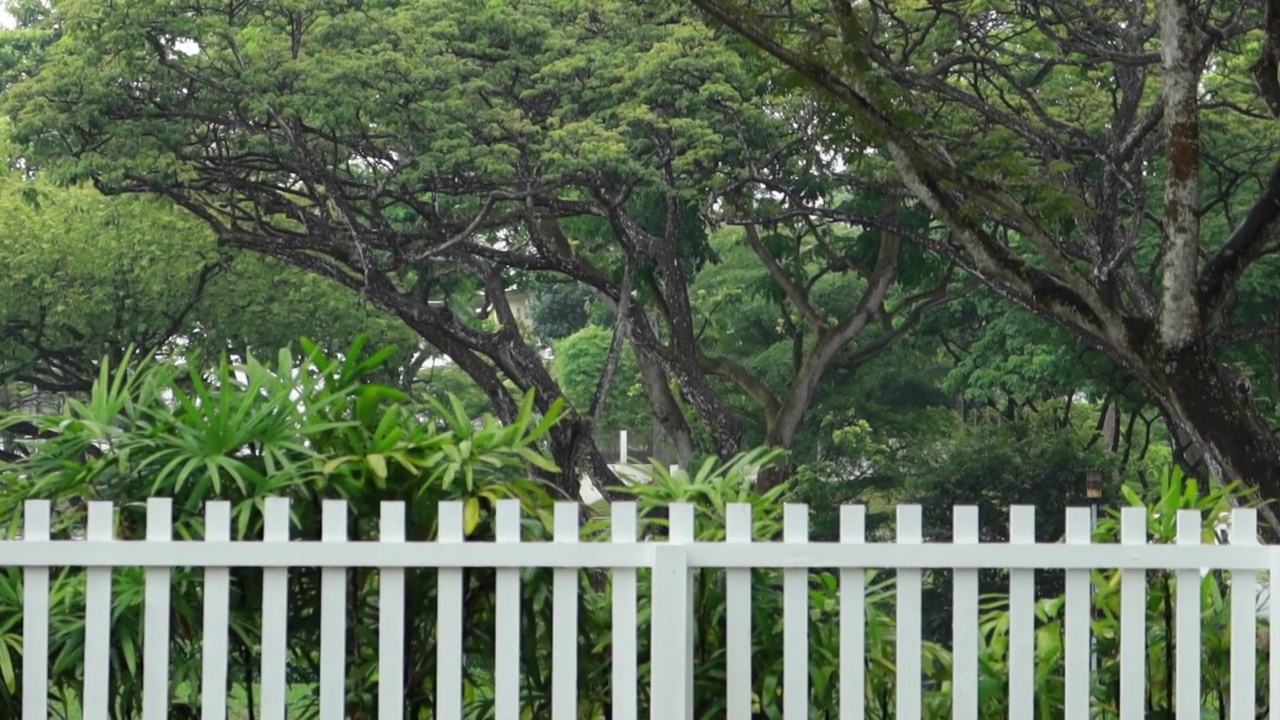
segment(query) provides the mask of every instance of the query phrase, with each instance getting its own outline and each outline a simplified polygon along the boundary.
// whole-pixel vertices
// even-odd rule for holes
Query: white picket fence
[[[319,709],[321,720],[343,720],[347,568],[379,569],[379,719],[403,720],[402,696],[405,568],[438,568],[438,702],[435,719],[461,720],[463,713],[463,568],[496,568],[496,718],[519,719],[520,568],[554,568],[552,718],[570,720],[577,714],[577,576],[580,568],[610,568],[613,574],[613,719],[637,719],[637,568],[652,569],[651,718],[693,718],[692,572],[702,568],[727,568],[727,719],[751,718],[751,568],[784,568],[784,718],[808,719],[809,568],[839,568],[839,709],[842,720],[864,718],[865,570],[898,569],[896,715],[914,720],[922,717],[921,653],[922,569],[954,568],[954,719],[978,720],[978,569],[1010,569],[1010,717],[1034,718],[1034,570],[1065,569],[1065,719],[1090,718],[1090,569],[1121,569],[1120,718],[1143,719],[1146,570],[1176,570],[1176,717],[1200,719],[1200,582],[1205,568],[1231,571],[1231,720],[1254,719],[1259,572],[1269,572],[1271,596],[1280,597],[1279,549],[1258,544],[1254,510],[1233,511],[1230,545],[1201,545],[1201,518],[1192,510],[1178,514],[1178,545],[1147,545],[1144,509],[1122,509],[1122,545],[1091,546],[1088,509],[1068,509],[1065,544],[1035,544],[1033,507],[1012,508],[1010,543],[980,543],[977,508],[955,508],[953,544],[923,543],[920,507],[898,507],[896,543],[866,543],[864,507],[842,507],[840,542],[810,543],[806,506],[786,505],[782,543],[752,543],[750,507],[729,505],[726,542],[694,542],[693,506],[672,505],[667,541],[638,541],[636,507],[626,502],[612,505],[612,543],[579,543],[578,506],[556,505],[553,542],[520,542],[520,507],[514,500],[497,506],[497,542],[464,542],[464,509],[460,503],[441,504],[438,542],[405,542],[405,504],[383,503],[377,542],[348,542],[345,502],[324,502],[321,541],[290,541],[289,505],[283,498],[265,501],[264,541],[230,542],[231,508],[225,501],[206,505],[208,536],[202,541],[172,541],[170,499],[149,500],[145,541],[116,541],[111,503],[90,502],[85,540],[50,540],[50,503],[36,499],[26,504],[22,539],[0,542],[0,564],[24,568],[23,720],[47,720],[49,589],[51,567],[88,567],[82,718],[107,720],[113,567],[145,567],[143,718],[165,720],[169,713],[170,567],[205,568],[202,711],[204,720],[226,720],[229,567],[264,569],[260,719],[285,719],[289,567],[322,568]],[[1280,706],[1280,622],[1271,622],[1269,694],[1272,709]]]

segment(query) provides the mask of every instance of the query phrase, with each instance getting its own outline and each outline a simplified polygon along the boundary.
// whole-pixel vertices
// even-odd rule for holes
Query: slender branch
[[[743,226],[748,244],[767,269],[770,276],[799,311],[806,321],[815,332],[821,332],[826,329],[827,323],[811,304],[803,291],[780,265],[775,258],[763,244],[755,224],[750,223]]]
[[[737,385],[761,407],[767,424],[772,423],[780,407],[780,403],[773,391],[740,364],[730,359],[698,352],[698,361],[707,372],[730,381]]]
[[[869,342],[861,345],[841,360],[840,367],[852,369],[864,364],[918,326],[930,310],[945,305],[966,295],[981,287],[981,281],[971,280],[960,287],[950,291],[946,290],[946,282],[926,293],[915,296],[916,301],[906,301],[892,314],[895,314],[910,302],[910,310],[900,323]],[[959,344],[947,342],[944,338],[943,347],[958,363],[962,359],[951,346]]]
[[[633,288],[637,270],[638,262],[633,254],[628,252],[616,315],[616,322],[605,366],[597,385],[588,413],[593,425],[597,424],[603,412],[610,387],[615,376],[620,361],[624,338],[629,337],[630,313],[633,300]]]

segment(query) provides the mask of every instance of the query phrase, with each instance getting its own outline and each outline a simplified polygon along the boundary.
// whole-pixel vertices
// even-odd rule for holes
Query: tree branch
[[[821,332],[827,328],[827,323],[813,307],[802,289],[796,285],[790,276],[763,244],[754,223],[748,223],[743,226],[748,244],[767,269],[770,276],[805,319],[815,332]]]
[[[1258,58],[1250,70],[1261,96],[1273,116],[1280,120],[1280,0],[1266,0],[1263,44]]]
[[[1280,228],[1280,161],[1276,162],[1260,196],[1254,203],[1239,226],[1234,230],[1224,245],[1206,264],[1198,285],[1198,301],[1207,319],[1218,316],[1224,302],[1236,285],[1239,279],[1251,264],[1265,254],[1268,243]]]
[[[692,0],[697,7],[780,61],[853,111],[871,133],[883,142],[907,187],[949,228],[972,256],[974,270],[990,284],[1013,294],[1034,297],[1038,306],[1046,307],[1087,333],[1121,336],[1125,330],[1122,320],[1022,205],[993,181],[975,177],[925,145],[877,106],[860,80],[850,80],[785,46],[747,18],[750,13],[723,0]],[[944,184],[959,189],[967,204],[984,203],[1009,220],[1037,248],[1054,272],[1041,271],[1020,259],[989,235],[976,220],[970,207],[961,210],[961,202],[942,188]],[[842,38],[842,51],[857,54],[853,35]],[[855,78],[862,75],[855,69],[846,75]]]
[[[893,311],[895,315],[905,307],[911,308],[900,324],[865,344],[858,346],[855,350],[840,361],[839,366],[850,369],[855,368],[865,363],[911,331],[921,322],[930,310],[956,300],[981,287],[981,281],[971,280],[955,290],[947,291],[948,282],[944,280],[938,287],[907,299]],[[951,344],[944,337],[943,344],[947,352],[959,362],[961,357],[952,349]]]
[[[630,315],[634,283],[638,264],[634,254],[628,253],[621,287],[619,292],[620,298],[616,314],[616,322],[604,369],[598,382],[588,413],[593,427],[598,423],[605,406],[608,393],[620,361],[624,338],[629,337]]]
[[[771,389],[740,364],[728,358],[713,356],[699,352],[698,357],[699,363],[707,372],[733,382],[757,403],[762,409],[767,424],[772,423],[781,405]]]

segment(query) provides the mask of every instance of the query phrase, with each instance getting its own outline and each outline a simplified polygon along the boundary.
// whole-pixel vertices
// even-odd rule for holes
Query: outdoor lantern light
[[[1090,467],[1085,470],[1086,490],[1086,496],[1089,502],[1091,535],[1097,531],[1099,508],[1103,492],[1102,472],[1100,468]],[[1090,641],[1090,667],[1092,672],[1096,673],[1099,667],[1097,650],[1096,645],[1097,639],[1095,635]],[[1095,595],[1096,589],[1091,582],[1090,587],[1091,606]],[[1096,607],[1094,611],[1096,618]]]
[[[1086,470],[1086,497],[1092,501],[1096,501],[1102,497],[1103,487],[1101,470],[1097,468],[1090,468]]]

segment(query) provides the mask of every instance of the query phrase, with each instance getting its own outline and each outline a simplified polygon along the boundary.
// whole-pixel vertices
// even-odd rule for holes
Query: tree
[[[88,187],[61,188],[9,173],[0,178],[0,262],[7,270],[6,282],[0,288],[0,384],[18,383],[42,393],[86,393],[98,377],[100,361],[119,362],[127,352],[172,354],[179,351],[212,365],[224,351],[242,359],[250,348],[273,352],[306,335],[330,352],[345,350],[357,336],[368,335],[381,344],[414,340],[398,320],[354,303],[329,282],[264,257],[218,248],[208,230],[182,210],[161,199],[144,197],[107,198]]]
[[[200,229],[193,222],[154,199],[135,198],[116,203],[87,188],[48,191],[11,175],[0,179],[0,253],[8,275],[0,291],[0,382],[19,381],[49,392],[86,392],[97,375],[97,362],[104,357],[119,360],[131,344],[149,353],[167,345],[188,323],[207,286],[226,268],[213,245],[183,247],[156,241]]]
[[[589,410],[606,363],[611,345],[611,332],[597,326],[588,326],[555,343],[553,370],[569,401],[580,410]],[[596,426],[601,431],[613,432],[635,428],[639,420],[647,416],[647,402],[632,391],[639,389],[640,375],[630,348],[625,348],[618,365],[615,377],[609,389]]]
[[[878,173],[930,211],[936,231],[903,235],[964,268],[995,290],[1112,358],[1142,384],[1182,436],[1194,441],[1207,465],[1221,478],[1240,478],[1263,497],[1280,499],[1280,445],[1240,374],[1226,362],[1230,344],[1275,334],[1274,325],[1241,325],[1241,293],[1273,264],[1275,229],[1280,217],[1280,167],[1275,164],[1274,118],[1280,111],[1280,6],[1273,2],[1194,3],[1189,0],[1083,3],[1061,0],[904,6],[882,2],[781,3],[770,0],[692,0],[707,17],[743,37],[818,92],[810,98],[828,111],[829,142],[821,149],[841,159],[846,168],[827,172],[855,185]]]
[[[592,307],[594,299],[587,288],[572,282],[546,283],[537,288],[530,301],[530,314],[535,338],[540,342],[549,345],[570,336],[588,326],[593,324]]]
[[[666,102],[673,77],[715,93],[726,89],[710,82],[737,57],[712,45],[684,67],[670,63],[703,34],[692,22],[665,25],[626,5],[518,7],[492,3],[394,2],[345,11],[318,0],[283,6],[252,5],[176,13],[165,2],[132,3],[128,10],[72,0],[54,9],[64,33],[40,71],[9,92],[21,139],[26,163],[61,181],[90,180],[108,193],[144,192],[168,197],[207,223],[222,246],[261,252],[345,285],[405,322],[483,388],[498,415],[509,420],[517,406],[505,382],[536,393],[543,410],[562,393],[519,330],[506,294],[513,271],[562,271],[568,247],[558,219],[589,214],[623,223],[634,187],[669,172],[684,176],[720,142],[705,121],[681,125],[686,97],[699,104],[700,93],[680,93],[681,102]],[[563,487],[576,489],[579,468],[605,480],[613,477],[590,439],[589,422],[574,414],[552,430]],[[713,416],[720,403],[700,375],[686,371],[677,377],[690,401]],[[616,275],[575,266],[570,274],[619,300]],[[485,327],[466,295],[482,291],[497,327]],[[45,131],[77,145],[94,134],[94,150],[63,155],[68,146]],[[722,413],[717,433],[726,447],[733,444]],[[91,102],[79,91],[92,85],[103,103]],[[68,102],[84,110],[79,120],[67,115]],[[671,356],[670,365],[691,366],[694,360]],[[665,77],[650,72],[671,64]]]
[[[477,383],[501,418],[516,410],[511,389],[534,390],[544,409],[564,393],[519,327],[507,292],[532,275],[568,279],[588,289],[617,321],[606,378],[629,340],[655,420],[687,456],[694,436],[681,407],[693,408],[712,451],[726,458],[742,449],[744,423],[725,398],[719,378],[751,385],[744,375],[699,347],[690,285],[712,256],[707,221],[739,225],[786,302],[805,356],[790,382],[772,397],[749,390],[771,418],[770,443],[789,445],[826,372],[862,330],[878,323],[894,338],[950,289],[944,274],[935,289],[897,288],[900,240],[894,233],[863,238],[836,221],[805,222],[793,206],[738,192],[757,170],[797,188],[812,174],[802,148],[814,141],[811,104],[779,116],[764,106],[777,77],[760,83],[758,61],[671,8],[612,3],[534,5],[430,1],[341,9],[317,0],[282,6],[239,5],[233,13],[197,8],[180,14],[158,0],[118,7],[74,0],[57,5],[52,21],[64,32],[35,75],[18,82],[6,97],[24,164],[59,182],[90,181],[107,192],[165,196],[209,225],[221,246],[263,253],[346,286],[403,321]],[[580,470],[609,483],[613,476],[591,439],[592,417],[574,412],[551,431],[562,487],[576,489]],[[802,284],[828,274],[856,277],[857,303],[814,308]],[[865,198],[834,197],[830,183],[809,184],[806,197],[865,204]],[[916,214],[891,206],[879,212],[910,227]],[[605,381],[589,408],[608,398]]]
[[[929,311],[969,292],[967,287],[954,285],[947,267],[902,247],[898,237],[808,218],[797,218],[790,222],[761,220],[722,234],[713,244],[719,262],[700,273],[692,290],[700,297],[696,314],[701,331],[699,349],[710,372],[733,385],[753,402],[763,423],[763,444],[790,450],[805,418],[819,400],[819,393],[847,383],[869,363],[918,326]],[[876,203],[878,213],[887,211],[883,204]]]

